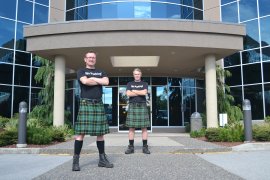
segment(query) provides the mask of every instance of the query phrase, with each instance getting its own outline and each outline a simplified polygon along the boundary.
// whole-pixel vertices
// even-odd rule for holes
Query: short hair
[[[136,67],[133,71],[133,72],[136,71],[140,72],[142,75],[142,73],[141,69],[137,68]]]
[[[93,50],[89,50],[89,51],[85,53],[85,58],[86,56],[86,54],[90,53],[94,53],[97,57],[97,53]]]

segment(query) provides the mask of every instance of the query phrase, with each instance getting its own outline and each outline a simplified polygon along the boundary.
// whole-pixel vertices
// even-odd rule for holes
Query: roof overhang
[[[65,22],[26,26],[24,29],[24,35],[27,40],[27,51],[31,52],[47,59],[54,60],[55,55],[63,55],[66,59],[66,67],[76,70],[81,67],[85,66],[83,59],[86,52],[91,49],[97,51],[97,68],[103,69],[111,76],[131,76],[132,69],[141,65],[144,75],[159,76],[173,76],[196,77],[202,77],[203,73],[198,70],[204,66],[204,57],[209,54],[214,54],[218,60],[243,49],[243,37],[246,34],[244,25],[218,22],[201,21],[146,19],[148,20],[131,19],[133,20],[104,20],[92,21],[94,20]],[[130,57],[131,61],[135,56],[142,57],[160,57],[157,66],[142,66],[143,61],[138,61],[128,66],[113,66],[112,59],[117,56],[120,57]]]

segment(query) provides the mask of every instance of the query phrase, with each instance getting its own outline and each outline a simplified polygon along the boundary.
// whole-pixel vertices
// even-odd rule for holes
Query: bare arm
[[[96,82],[97,84],[102,85],[108,85],[109,84],[109,80],[108,77],[99,78],[91,77],[93,78],[88,78]]]
[[[81,83],[85,85],[93,86],[94,85],[98,85],[98,83],[92,79],[88,78],[85,76],[84,76],[80,78]]]
[[[132,92],[138,95],[146,95],[147,93],[147,89],[143,89],[145,90],[132,90]]]
[[[127,96],[130,97],[139,96],[137,94],[130,90],[127,90],[126,93]]]

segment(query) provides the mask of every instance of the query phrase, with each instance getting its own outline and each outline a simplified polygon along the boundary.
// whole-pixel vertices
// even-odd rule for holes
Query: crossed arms
[[[126,94],[128,95],[126,96],[132,97],[136,96],[145,95],[147,94],[147,89],[143,89],[145,90],[127,90]]]
[[[85,85],[91,86],[96,85],[107,85],[109,84],[109,80],[108,77],[98,78],[93,77],[89,78],[88,78],[85,76],[84,76],[80,78],[81,83]]]

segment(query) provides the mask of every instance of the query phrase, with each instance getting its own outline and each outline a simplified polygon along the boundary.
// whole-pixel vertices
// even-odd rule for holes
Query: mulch
[[[195,139],[199,140],[215,144],[227,147],[231,147],[239,145],[244,144],[244,142],[210,142],[206,139],[208,138],[202,137],[200,137]]]

